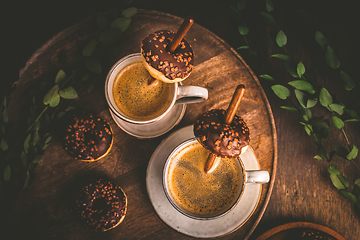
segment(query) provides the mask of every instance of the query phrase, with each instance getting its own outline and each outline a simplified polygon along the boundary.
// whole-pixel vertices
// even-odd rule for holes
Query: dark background
[[[324,65],[320,49],[309,36],[314,36],[315,29],[320,30],[327,38],[334,49],[339,55],[343,69],[347,71],[359,85],[360,27],[359,9],[358,1],[280,1],[273,0],[275,7],[274,13],[279,21],[283,29],[288,35],[289,51],[297,61],[303,61],[306,66],[312,64],[319,67],[321,76]],[[17,80],[19,71],[34,52],[54,35],[84,18],[117,7],[128,1],[114,1],[110,0],[96,1],[62,0],[64,1],[12,1],[2,5],[1,14],[1,54],[2,60],[1,67],[3,75],[0,79],[0,98],[11,84]],[[282,188],[286,181],[291,181],[294,175],[290,173],[285,174],[281,169],[291,169],[291,155],[308,159],[305,166],[313,166],[310,162],[316,152],[316,148],[298,123],[298,117],[279,108],[283,104],[272,92],[268,83],[261,81],[272,107],[278,133],[279,161],[275,185],[269,207],[254,234],[255,237],[270,228],[286,222],[295,221],[307,221],[312,218],[297,213],[297,206],[288,207],[286,211],[279,205],[284,195],[289,193],[293,199],[298,198],[295,186],[288,190]],[[228,43],[234,48],[244,45],[244,40],[238,32],[238,26],[231,13],[230,6],[236,6],[237,1],[231,0],[184,0],[180,1],[140,0],[134,0],[131,6],[165,12],[182,17],[193,16],[196,23],[210,30]],[[258,14],[259,10],[265,12],[265,1],[253,0],[248,3],[248,9],[256,9],[247,13],[249,26],[260,26],[252,42],[261,49],[266,56],[276,49],[273,42],[267,43],[267,32],[261,18]],[[359,86],[346,96],[345,103],[355,109],[359,109]],[[312,2],[311,10],[312,21],[305,21],[294,13],[296,9],[306,8]],[[318,78],[325,84],[328,89],[336,91],[339,87],[339,80],[331,77]],[[239,52],[257,75],[262,73],[259,67],[259,62],[255,62],[244,52]],[[279,72],[280,66],[276,62],[266,66],[277,77],[290,81],[287,75]],[[322,170],[321,174],[326,173],[326,168],[316,161],[314,166]],[[339,233],[346,235],[346,229]],[[294,167],[294,174],[299,169]],[[328,177],[321,180],[329,181]],[[301,166],[300,162],[294,166]],[[348,201],[344,197],[341,201]]]

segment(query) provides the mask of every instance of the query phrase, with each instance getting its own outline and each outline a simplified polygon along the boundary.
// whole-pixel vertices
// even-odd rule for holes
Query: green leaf
[[[301,91],[297,89],[294,90],[295,94],[295,95],[298,101],[303,108],[306,108],[306,105],[305,94]]]
[[[355,83],[351,76],[348,75],[348,74],[341,70],[340,73],[340,77],[344,84],[344,88],[349,91],[353,89],[355,87]]]
[[[358,149],[354,144],[353,147],[349,154],[345,157],[349,160],[356,158],[358,154]]]
[[[62,70],[60,70],[57,74],[55,78],[55,84],[59,85],[60,84],[66,81],[67,77],[65,72]]]
[[[260,12],[260,13],[263,17],[268,25],[273,28],[276,28],[277,27],[277,23],[276,21],[271,14],[264,12]]]
[[[311,135],[311,134],[313,131],[312,126],[308,124],[304,126],[304,128],[306,132],[310,137]]]
[[[360,186],[360,178],[356,178],[358,179],[355,179],[354,184],[358,186],[359,188]]]
[[[39,120],[35,120],[37,121],[34,123],[33,129],[36,131],[40,130],[41,124]]]
[[[246,7],[246,0],[238,0],[237,3],[237,8],[239,11],[243,11]]]
[[[6,151],[8,149],[8,145],[5,139],[2,138],[0,144],[0,148],[1,150]]]
[[[85,59],[85,64],[87,68],[90,72],[97,73],[101,73],[102,69],[101,65],[98,59],[94,57],[90,57]]]
[[[291,59],[288,55],[282,54],[274,54],[270,56],[273,57],[278,58],[285,61],[291,61]]]
[[[3,115],[2,113],[3,117],[3,122],[6,123],[8,122],[8,108],[6,105],[3,110]]]
[[[295,112],[299,111],[294,107],[288,106],[287,106],[281,106],[280,108]]]
[[[60,96],[58,91],[54,92],[54,93],[50,101],[49,105],[50,107],[54,107],[58,106],[58,105],[60,102]]]
[[[346,119],[348,120],[344,120],[344,122],[359,122],[360,120],[358,119]]]
[[[137,8],[133,7],[131,7],[126,9],[122,12],[122,16],[126,18],[130,18],[136,14],[137,12]]]
[[[242,21],[242,17],[239,11],[235,7],[231,6],[230,5],[230,9],[232,13],[234,18],[239,21]]]
[[[22,162],[24,168],[25,170],[28,166],[28,161],[26,153],[23,151],[21,151],[20,158]]]
[[[70,86],[65,89],[59,91],[60,96],[65,99],[75,99],[79,96],[78,95],[76,91],[73,87]]]
[[[285,68],[290,75],[295,78],[298,78],[297,69],[296,70],[296,65],[289,61],[283,61],[283,64]]]
[[[110,45],[116,42],[120,36],[120,32],[121,30],[113,28],[109,29],[108,29],[101,33],[99,37],[99,41],[106,46]]]
[[[249,46],[245,45],[243,46],[241,46],[236,49],[238,50],[245,49],[249,49]]]
[[[308,99],[306,106],[307,108],[311,108],[315,106],[317,104],[318,100],[317,98],[313,99]]]
[[[272,0],[266,0],[266,9],[268,12],[272,12],[274,10],[274,6]]]
[[[319,100],[321,105],[325,107],[329,107],[327,106],[333,103],[332,97],[328,91],[324,88],[323,87],[320,91]]]
[[[302,76],[305,72],[305,67],[301,61],[300,61],[297,66],[297,73],[300,78],[302,78]]]
[[[302,114],[301,114],[303,118],[305,121],[309,121],[312,117],[312,113],[309,109],[305,108],[303,108],[300,110]]]
[[[30,139],[31,141],[31,134],[29,134],[25,140],[24,143],[24,150],[26,154],[28,154]]]
[[[341,129],[344,127],[344,122],[339,118],[335,116],[332,116],[332,120],[334,125],[336,128]]]
[[[315,39],[317,43],[321,46],[324,51],[325,49],[328,44],[328,43],[324,36],[321,32],[317,31],[315,34]]]
[[[329,161],[329,160],[327,156],[325,148],[321,145],[319,145],[317,149],[317,155],[320,156],[321,159],[327,162]]]
[[[345,190],[340,190],[340,193],[352,202],[352,203],[357,204],[358,204],[359,201],[356,197],[356,196],[349,192]]]
[[[96,19],[97,25],[100,27],[98,28],[105,29],[107,28],[110,27],[110,18],[107,16],[103,14],[101,15],[99,15]]]
[[[287,37],[283,31],[281,30],[280,30],[277,35],[276,38],[276,42],[280,48],[281,47],[282,47],[286,45],[287,41]]]
[[[343,175],[339,174],[338,176],[339,178],[342,182],[347,189],[350,185],[350,183],[348,181]]]
[[[11,169],[10,165],[7,165],[4,170],[4,179],[5,181],[9,181],[11,177]]]
[[[329,128],[329,125],[322,119],[318,117],[315,117],[311,119],[310,122],[311,125],[318,128],[325,128],[325,129]]]
[[[325,55],[326,62],[330,68],[336,69],[340,67],[340,62],[336,54],[332,48],[328,45],[326,48]]]
[[[345,186],[344,185],[338,177],[337,175],[331,174],[330,173],[330,178],[334,186],[338,189],[345,189]]]
[[[82,55],[86,57],[92,56],[95,51],[96,47],[98,43],[97,39],[92,39],[85,47],[82,52]]]
[[[121,30],[121,32],[123,32],[127,29],[130,24],[131,20],[130,18],[122,17],[120,18],[118,18],[112,21],[111,26],[111,28],[117,28]]]
[[[246,23],[241,23],[238,28],[240,34],[243,36],[247,35],[249,33],[249,29]]]
[[[263,74],[258,77],[262,78],[266,80],[273,81],[274,81],[274,78],[269,75],[265,74]]]
[[[337,144],[335,147],[336,154],[341,157],[345,159],[347,159],[347,154],[348,156],[349,152],[346,148],[342,146]]]
[[[344,106],[339,104],[333,103],[334,104],[330,104],[329,107],[331,110],[339,114],[340,115],[342,115],[344,112]]]
[[[271,87],[274,92],[279,98],[284,100],[288,97],[290,96],[290,91],[285,87],[281,85],[274,85]]]
[[[336,167],[332,165],[332,166],[329,167],[328,170],[329,173],[335,175],[339,175],[340,173],[340,172]]]
[[[58,95],[60,101],[60,96],[58,94],[59,89],[59,85],[56,85],[52,87],[47,93],[44,97],[43,100],[44,105],[46,105],[55,104],[56,102],[57,97]]]
[[[290,85],[299,90],[308,91],[309,91],[313,90],[313,86],[308,82],[303,80],[294,80],[296,81],[292,81],[288,83]]]
[[[41,138],[38,131],[36,131],[35,130],[34,135],[32,142],[32,145],[35,146],[40,142]]]
[[[41,161],[42,157],[42,155],[36,155],[32,161],[32,163],[37,164]]]

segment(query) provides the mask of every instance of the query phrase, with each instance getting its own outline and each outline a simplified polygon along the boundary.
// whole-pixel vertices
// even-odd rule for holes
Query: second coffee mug
[[[206,88],[195,86],[185,86],[178,83],[165,83],[158,80],[155,84],[148,85],[147,82],[151,76],[143,65],[140,52],[123,57],[115,63],[108,73],[105,84],[105,94],[108,105],[113,113],[120,118],[128,122],[136,124],[146,124],[155,122],[161,119],[170,112],[175,104],[187,104],[205,101],[208,97],[208,92]]]
[[[178,211],[187,216],[195,219],[204,220],[213,219],[224,215],[234,208],[239,201],[243,193],[246,186],[250,184],[258,184],[267,183],[270,178],[269,173],[264,170],[245,170],[242,162],[240,158],[222,158],[215,161],[214,169],[206,174],[204,170],[205,163],[210,152],[201,145],[194,137],[180,144],[171,152],[166,161],[163,171],[163,185],[165,193],[169,201]]]

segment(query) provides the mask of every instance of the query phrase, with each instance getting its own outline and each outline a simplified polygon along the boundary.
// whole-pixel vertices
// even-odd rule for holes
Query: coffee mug
[[[110,70],[106,78],[105,87],[105,96],[108,104],[112,112],[121,119],[134,124],[146,124],[155,122],[161,119],[170,112],[175,104],[187,104],[205,101],[208,97],[208,92],[206,88],[195,86],[185,86],[178,83],[167,83],[157,80],[154,84],[148,85],[147,82],[151,76],[147,71],[142,62],[140,53],[134,53],[126,56],[117,61]]]
[[[240,158],[216,158],[212,171],[205,173],[204,169],[205,163],[210,152],[201,145],[195,138],[191,138],[178,145],[168,156],[163,169],[163,186],[165,194],[173,207],[183,214],[194,219],[205,220],[212,219],[223,216],[234,208],[239,201],[243,193],[246,186],[250,184],[261,184],[269,182],[270,177],[268,172],[264,170],[245,170],[242,162]]]

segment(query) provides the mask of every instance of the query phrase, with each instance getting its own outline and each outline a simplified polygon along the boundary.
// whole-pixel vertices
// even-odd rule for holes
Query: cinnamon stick
[[[239,84],[241,85],[238,85],[234,93],[230,103],[226,112],[225,121],[225,123],[230,125],[234,117],[239,106],[244,95],[245,90],[245,86],[243,84]],[[217,156],[216,154],[212,153],[208,156],[208,158],[205,164],[204,170],[206,173],[210,170],[214,163]]]
[[[192,17],[188,17],[186,18],[185,18],[182,24],[172,40],[167,47],[167,48],[170,53],[173,53],[176,49],[181,41],[187,33],[191,26],[193,25],[194,21]]]

